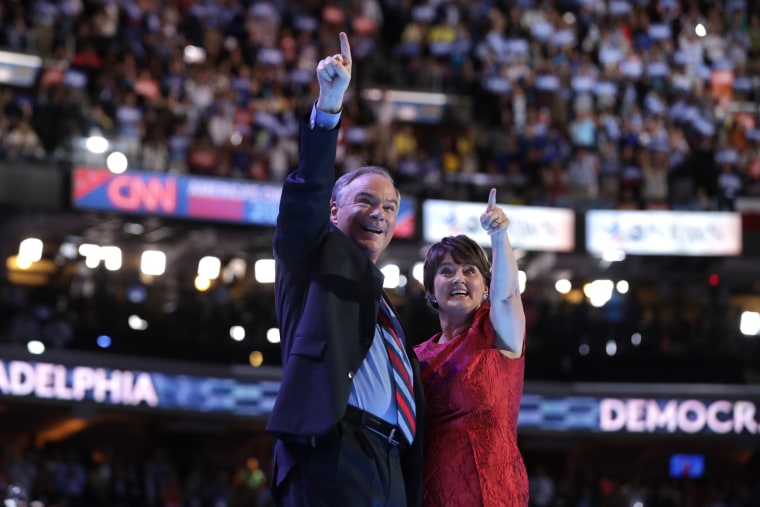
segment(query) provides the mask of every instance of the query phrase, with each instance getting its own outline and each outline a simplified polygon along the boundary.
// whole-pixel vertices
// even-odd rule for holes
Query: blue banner
[[[71,195],[72,206],[77,209],[199,220],[215,221],[275,227],[282,188],[280,184],[254,182],[208,177],[177,175],[168,175],[130,170],[122,174],[115,174],[103,168],[85,167],[75,167],[72,174]],[[416,199],[402,195],[394,237],[413,238],[416,232]]]
[[[0,395],[21,398],[76,402],[87,402],[116,407],[129,407],[242,416],[266,416],[270,413],[280,385],[278,380],[243,380],[227,377],[201,376],[144,371],[132,369],[113,369],[83,365],[73,366],[53,363],[16,360],[0,360]]]
[[[0,397],[91,403],[107,406],[213,414],[222,416],[269,417],[281,383],[278,379],[238,378],[230,376],[176,374],[127,368],[122,369],[20,360],[0,360]],[[737,398],[723,397],[638,397],[547,395],[531,393],[529,388],[521,401],[518,429],[522,433],[560,433],[650,435],[676,434],[689,435],[755,435],[760,433],[757,406],[759,391],[754,391],[753,396]]]
[[[73,208],[189,219],[219,221],[266,226],[275,226],[281,192],[281,185],[193,176],[156,174],[148,172],[131,171],[121,174],[114,174],[102,168],[78,167],[73,170],[72,193],[72,204]]]

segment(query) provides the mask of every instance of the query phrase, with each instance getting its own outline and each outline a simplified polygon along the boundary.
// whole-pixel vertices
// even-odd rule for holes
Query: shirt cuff
[[[312,108],[310,119],[310,125],[311,129],[317,128],[329,130],[334,129],[338,124],[340,120],[342,111],[335,113],[327,113],[316,108],[316,102]]]

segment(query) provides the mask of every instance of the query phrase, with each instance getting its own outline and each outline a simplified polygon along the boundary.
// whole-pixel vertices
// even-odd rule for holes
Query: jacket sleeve
[[[330,226],[329,209],[329,202],[335,178],[335,161],[339,128],[329,129],[311,128],[307,119],[301,122],[298,168],[288,175],[283,185],[276,228],[274,235],[274,252],[278,259],[286,263],[293,263],[306,259],[328,231]]]

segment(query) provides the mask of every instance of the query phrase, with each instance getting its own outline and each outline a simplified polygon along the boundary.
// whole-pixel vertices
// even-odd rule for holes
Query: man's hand
[[[500,231],[506,231],[509,224],[509,219],[501,208],[496,205],[496,189],[492,188],[489,195],[486,211],[480,217],[481,224],[484,230],[490,235]]]
[[[317,68],[317,75],[320,91],[316,106],[319,110],[330,113],[336,113],[341,110],[344,96],[350,82],[352,65],[351,52],[346,32],[341,32],[339,36],[340,40],[340,54],[326,57],[319,62]]]

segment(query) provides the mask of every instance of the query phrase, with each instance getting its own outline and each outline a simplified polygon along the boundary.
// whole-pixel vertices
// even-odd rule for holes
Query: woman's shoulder
[[[491,348],[493,345],[493,340],[495,332],[490,316],[491,303],[483,303],[475,312],[472,322],[468,331],[468,342],[473,346],[480,348]]]

